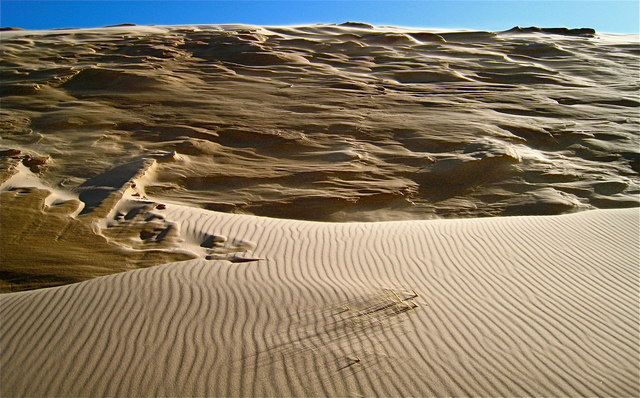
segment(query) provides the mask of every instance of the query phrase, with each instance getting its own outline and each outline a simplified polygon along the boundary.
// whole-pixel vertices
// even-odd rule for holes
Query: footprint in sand
[[[132,208],[126,212],[117,212],[112,220],[102,232],[106,236],[119,244],[135,249],[151,249],[150,244],[155,248],[165,248],[178,247],[183,241],[179,233],[179,228],[178,224],[166,220],[164,216],[154,211],[160,208],[160,205],[152,202],[148,202]]]
[[[221,235],[207,234],[200,246],[207,249],[207,254],[205,258],[208,260],[224,260],[236,263],[259,261],[261,259],[242,255],[240,254],[255,249],[255,243],[237,239],[230,240],[226,237]]]

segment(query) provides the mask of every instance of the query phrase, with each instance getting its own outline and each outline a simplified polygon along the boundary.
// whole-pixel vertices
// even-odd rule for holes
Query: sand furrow
[[[227,351],[229,366],[224,366],[219,369],[220,373],[214,376],[220,385],[213,388],[221,388],[221,396],[232,396],[239,395],[238,392],[242,385],[251,381],[244,378],[245,374],[239,374],[238,369],[242,368],[242,354],[248,343],[246,339],[245,330],[240,327],[251,314],[247,312],[244,295],[246,294],[240,291],[246,289],[239,281],[237,274],[237,267],[232,267],[225,264],[220,267],[227,267],[227,274],[225,280],[227,287],[223,293],[223,299],[226,305],[226,312],[224,318],[216,320],[222,323],[224,328],[223,331],[224,339],[231,349]]]
[[[589,224],[587,230],[591,232],[591,235],[581,234],[573,234],[572,241],[583,250],[588,249],[591,244],[590,239],[593,234],[597,234],[597,239],[612,250],[608,253],[597,253],[597,267],[590,264],[591,271],[598,274],[601,278],[597,279],[597,282],[604,283],[610,283],[613,285],[608,285],[606,290],[612,294],[618,294],[617,290],[612,287],[624,286],[624,291],[635,289],[640,281],[640,275],[633,273],[634,265],[625,261],[625,255],[626,249],[623,242],[629,237],[624,235],[631,231],[635,231],[631,233],[639,233],[637,225],[632,224],[633,220],[617,217],[615,221],[603,222],[600,220],[588,220]]]
[[[124,318],[117,316],[120,312],[134,309],[134,292],[123,288],[119,283],[113,286],[96,286],[93,299],[87,304],[83,304],[83,310],[75,316],[69,317],[68,322],[72,324],[83,324],[85,317],[93,318],[93,322],[84,328],[70,327],[64,334],[69,334],[66,344],[70,344],[65,354],[70,360],[59,363],[44,364],[39,365],[56,376],[52,380],[58,384],[48,387],[53,391],[65,391],[70,387],[65,376],[70,372],[77,372],[78,381],[79,385],[87,384],[87,388],[97,389],[101,378],[95,375],[105,359],[112,360],[110,356],[111,349],[116,348],[114,359],[128,352],[122,350],[124,340],[111,338],[111,334],[114,328],[122,328],[126,331],[126,321],[123,325]],[[92,355],[89,361],[85,362],[82,369],[75,369],[75,362],[85,354],[83,346],[71,344],[76,341],[81,341],[88,346],[92,347]],[[114,311],[110,305],[112,298],[111,294],[125,300],[119,300],[115,303],[121,306],[118,311]],[[119,345],[116,347],[109,346],[113,343]],[[140,277],[134,274],[132,278]]]
[[[29,347],[20,354],[24,361],[37,365],[38,369],[54,373],[58,368],[53,364],[54,368],[44,366],[47,361],[56,360],[51,356],[42,356],[40,351],[42,347],[48,347],[71,346],[71,340],[66,339],[67,334],[76,335],[82,334],[77,328],[78,315],[86,304],[82,302],[82,295],[83,291],[91,290],[91,286],[84,285],[68,291],[69,286],[61,287],[59,292],[54,293],[54,289],[50,289],[44,294],[36,296],[32,304],[46,309],[35,318],[30,319],[30,325],[14,325],[15,330],[29,331],[23,337],[32,343],[25,347]],[[23,385],[27,395],[37,395],[29,391],[39,388],[51,390],[52,384],[57,383],[60,379],[29,378],[29,373],[12,376],[7,374],[8,378],[18,377],[22,380],[34,380],[27,385]],[[98,302],[101,297],[101,291],[108,290],[107,286],[93,290]],[[60,316],[65,317],[64,321],[60,321]],[[9,336],[8,338],[13,339],[18,338]],[[13,360],[10,356],[6,360]],[[6,352],[11,350],[2,350]]]
[[[268,219],[193,210],[171,205],[165,211],[167,219],[181,219],[181,236],[193,246],[212,234],[229,238],[225,243],[262,260],[251,262],[213,261],[204,258],[119,274],[69,286],[0,296],[1,312],[14,315],[3,336],[3,393],[30,396],[43,395],[292,396],[523,395],[585,396],[636,395],[638,346],[634,342],[634,267],[638,246],[630,234],[638,225],[638,213],[631,210],[597,211],[568,216],[361,224],[327,224]],[[608,243],[608,226],[617,218],[626,219],[614,261],[602,251]],[[16,367],[17,363],[28,364],[27,373]],[[22,350],[28,340],[40,342]],[[29,333],[18,333],[27,324]],[[23,383],[24,376],[36,382]]]
[[[102,318],[101,322],[97,322],[98,329],[83,336],[77,336],[76,341],[88,341],[89,346],[94,347],[92,363],[87,364],[88,368],[83,381],[88,384],[92,390],[91,394],[113,395],[123,381],[126,380],[124,371],[126,361],[137,361],[141,358],[140,351],[144,346],[131,344],[131,339],[136,333],[136,329],[142,325],[134,320],[140,320],[140,314],[142,310],[140,303],[140,298],[136,289],[127,289],[125,284],[117,284],[110,293],[120,298],[112,304],[99,309],[97,313]],[[127,281],[135,286],[140,284],[141,274],[132,274]],[[114,369],[108,364],[112,362],[121,365]],[[73,386],[65,386],[57,391],[64,391]],[[64,374],[60,374],[58,380],[65,380]],[[72,366],[77,361],[69,361]],[[66,369],[67,373],[73,369]],[[108,298],[109,294],[104,294]]]
[[[283,286],[291,286],[293,289],[286,289],[278,288],[279,285],[274,283],[267,283],[272,290],[270,293],[274,296],[280,296],[282,301],[282,305],[287,307],[291,306],[296,307],[298,296],[294,292],[299,289],[304,292],[303,295],[313,301],[313,291],[306,286],[307,279],[294,264],[303,264],[305,257],[305,250],[308,246],[308,242],[299,240],[299,232],[297,226],[286,227],[283,222],[279,222],[268,229],[281,230],[281,234],[266,234],[271,238],[269,243],[262,241],[256,243],[257,247],[264,251],[266,256],[269,260],[266,264],[265,274],[271,276],[270,280],[274,281],[282,281]],[[270,255],[274,251],[284,254],[274,258]]]
[[[480,307],[467,302],[451,299],[448,304],[440,321],[445,327],[443,338],[449,341],[448,346],[450,352],[457,358],[463,358],[469,356],[476,358],[475,364],[462,362],[458,359],[455,361],[465,370],[461,378],[471,385],[464,386],[466,391],[473,391],[474,385],[484,389],[483,394],[494,395],[496,390],[489,378],[492,373],[478,372],[476,368],[488,368],[495,367],[498,363],[502,367],[506,365],[500,354],[501,350],[497,352],[487,342],[490,336],[477,335],[476,331],[487,326],[487,321],[475,314],[484,312],[478,308]],[[497,331],[491,332],[502,334],[508,333],[500,325]],[[468,319],[461,319],[459,314],[468,314]],[[472,379],[467,378],[465,374],[471,375]],[[499,378],[492,383],[500,383]]]
[[[215,348],[215,344],[211,337],[214,325],[204,325],[194,320],[198,319],[205,314],[210,314],[211,304],[207,300],[209,288],[206,284],[199,284],[195,293],[199,305],[193,310],[194,316],[189,318],[189,327],[192,331],[184,334],[182,343],[185,348],[186,355],[182,356],[181,363],[182,369],[178,369],[177,374],[184,374],[188,375],[184,383],[184,394],[192,396],[197,396],[206,395],[206,391],[202,387],[202,378],[204,374],[204,370],[212,364],[212,358],[216,358]],[[213,346],[211,350],[204,351],[198,348],[202,345],[207,346]]]
[[[10,340],[14,338],[19,333],[25,333],[19,329],[28,320],[34,321],[24,310],[34,305],[34,299],[30,297],[30,295],[25,294],[23,295],[15,295],[7,298],[7,304],[4,306],[0,306],[0,316],[3,321],[0,324],[0,334],[6,337]],[[39,296],[35,299],[41,302],[45,300],[44,296]],[[38,305],[37,301],[35,305]]]
[[[227,300],[223,300],[223,296],[219,289],[213,285],[209,287],[208,303],[212,311],[206,313],[206,319],[212,321],[202,327],[203,333],[203,340],[207,348],[204,353],[208,366],[203,366],[199,371],[199,385],[203,395],[209,395],[211,391],[216,391],[217,385],[221,379],[217,379],[217,373],[219,373],[218,362],[227,359],[222,357],[222,353],[229,343],[223,337],[223,325],[220,320],[226,319],[226,314],[228,310]]]
[[[438,367],[435,363],[431,344],[425,344],[425,338],[430,339],[427,331],[432,327],[431,308],[432,287],[435,281],[429,274],[428,269],[431,265],[422,260],[424,251],[418,250],[424,242],[422,234],[412,225],[400,226],[405,228],[408,239],[402,243],[404,250],[397,251],[397,257],[391,261],[395,272],[388,277],[394,277],[399,279],[398,284],[408,292],[414,291],[420,297],[415,299],[418,306],[406,321],[408,325],[404,327],[404,334],[395,333],[394,341],[398,344],[399,358],[405,358],[401,366],[408,370],[415,366],[423,370],[418,375],[410,371],[398,372],[402,377],[402,385],[411,386],[415,389],[413,394],[430,393],[434,395],[443,395],[442,386],[433,382],[441,377],[433,377],[438,374]],[[396,246],[391,231],[387,230],[383,240],[389,244],[385,246],[385,257],[391,257],[392,250]]]
[[[506,323],[497,321],[502,314],[491,308],[486,308],[481,305],[468,304],[469,327],[462,327],[462,341],[457,342],[476,350],[477,354],[479,349],[482,355],[473,355],[484,369],[490,369],[497,363],[501,363],[505,368],[509,368],[511,373],[516,372],[521,375],[526,374],[528,370],[520,363],[513,358],[510,354],[523,352],[527,342],[522,336],[522,331]],[[455,317],[460,304],[456,303],[457,306],[446,311],[447,314],[453,314],[443,323],[457,325],[461,320]],[[470,341],[467,335],[473,336],[476,329],[491,330],[491,334],[480,335]]]
[[[139,305],[136,310],[123,315],[137,321],[137,327],[132,327],[129,331],[129,337],[132,343],[136,345],[135,349],[125,349],[125,353],[120,362],[122,365],[118,370],[119,378],[115,378],[115,385],[112,389],[113,396],[122,396],[137,390],[136,382],[140,368],[145,367],[136,366],[149,357],[149,345],[144,343],[148,336],[148,332],[152,327],[150,318],[148,315],[149,307],[146,305]],[[86,378],[90,378],[93,373],[93,371],[87,373]],[[94,389],[93,394],[100,394],[99,389]]]
[[[572,236],[567,239],[576,249],[573,255],[567,255],[566,250],[558,250],[546,244],[542,249],[546,252],[554,249],[559,262],[568,264],[567,268],[558,269],[552,264],[540,269],[555,278],[562,277],[566,285],[571,287],[571,293],[575,298],[574,303],[582,302],[588,304],[587,308],[598,309],[603,313],[617,312],[619,317],[626,317],[633,313],[633,305],[628,299],[628,292],[634,289],[633,282],[629,283],[631,274],[627,273],[627,278],[622,278],[612,281],[602,273],[611,269],[610,264],[610,256],[603,256],[601,252],[595,253],[589,258],[584,258],[583,253],[593,244],[586,240],[581,242],[585,245],[579,246],[580,241]],[[597,241],[606,242],[607,232],[591,236],[590,242]],[[535,240],[554,232],[548,229],[545,234],[541,233],[531,233]],[[619,264],[630,263],[621,258]],[[613,250],[617,253],[624,252],[624,250],[619,251]],[[587,233],[593,229],[586,229]],[[547,272],[553,269],[553,273]],[[606,300],[601,299],[606,296]],[[594,278],[593,275],[599,276]]]
[[[193,345],[192,347],[185,346],[185,342],[187,337],[191,319],[197,314],[197,308],[193,308],[194,296],[194,289],[191,285],[181,284],[179,290],[176,291],[176,299],[172,300],[179,305],[172,309],[166,308],[172,315],[172,321],[167,326],[166,334],[161,340],[163,355],[158,359],[171,365],[164,372],[163,376],[168,380],[178,380],[189,374],[182,371],[185,361],[193,361],[193,357],[197,342],[190,340]],[[151,389],[153,397],[163,394],[164,389],[163,386],[155,385],[156,390]],[[182,279],[182,275],[178,276]]]
[[[414,257],[411,252],[406,250],[404,242],[400,241],[401,242],[393,242],[395,247],[400,246],[401,248],[397,261],[396,259],[398,265],[410,265],[411,263],[408,258]],[[469,341],[466,340],[469,333],[462,332],[459,336],[462,337],[462,343],[466,346],[472,347]],[[420,275],[420,272],[412,272],[408,280],[412,282],[410,284],[406,282],[409,286],[416,286],[416,282],[413,276]],[[454,314],[461,309],[453,307],[446,310],[446,314]],[[453,322],[452,325],[457,325],[456,319],[449,319],[449,322]],[[476,378],[475,382],[479,385],[486,384],[486,380],[483,382],[479,382]],[[426,284],[418,283],[418,285],[428,286],[430,284],[427,280]],[[457,338],[456,340],[459,344],[460,343]],[[463,329],[466,328],[463,324]],[[404,256],[408,254],[407,258]],[[410,247],[412,245],[406,245]],[[427,292],[427,296],[430,294]]]
[[[78,292],[68,291],[65,286],[59,293],[55,294],[51,291],[47,294],[33,296],[30,308],[34,305],[38,308],[50,306],[55,311],[46,311],[35,317],[26,310],[11,326],[11,331],[6,337],[11,340],[21,338],[27,338],[31,343],[23,347],[17,346],[10,346],[3,350],[3,360],[11,361],[15,360],[11,355],[17,355],[32,359],[36,356],[40,347],[52,346],[52,340],[64,337],[64,330],[58,335],[52,332],[66,328],[73,328],[73,326],[60,321],[59,316],[66,311],[70,311],[70,313],[76,313],[82,304],[78,297]],[[87,286],[81,286],[80,290],[87,289]],[[16,349],[21,349],[21,352],[16,352]]]
[[[203,350],[198,350],[198,346],[211,344],[210,336],[206,332],[205,326],[195,321],[202,316],[207,317],[211,315],[211,302],[205,299],[207,296],[208,286],[201,284],[191,285],[195,291],[194,296],[195,303],[193,313],[202,315],[195,315],[189,318],[190,323],[189,326],[190,332],[183,335],[183,346],[187,347],[186,352],[188,355],[183,356],[180,367],[177,373],[187,375],[184,383],[185,387],[184,391],[186,395],[191,396],[203,395],[203,391],[198,388],[200,378],[205,367],[207,357]],[[202,280],[204,276],[202,268],[195,276],[198,280]],[[189,385],[192,389],[188,389]]]

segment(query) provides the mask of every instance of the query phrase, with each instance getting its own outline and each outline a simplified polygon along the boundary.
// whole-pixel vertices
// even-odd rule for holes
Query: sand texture
[[[2,108],[0,115],[3,147],[44,159],[45,163],[35,167],[51,185],[72,189],[111,168],[144,157],[176,154],[158,167],[159,179],[147,187],[148,195],[212,210],[318,221],[369,221],[514,215],[550,215],[597,208],[637,207],[640,203],[638,117],[638,35],[594,35],[557,31],[439,32],[349,24],[287,27],[232,26],[118,27],[95,29],[2,32]]]
[[[202,258],[98,278],[75,285],[0,295],[2,356],[1,360],[3,396],[140,396],[499,396],[630,397],[638,395],[638,241],[639,215],[636,209],[590,211],[572,215],[554,216],[336,224],[274,219],[211,212],[174,205],[160,211],[169,219],[182,219],[181,231],[187,242],[200,243]],[[228,261],[205,260],[210,255],[227,256]]]
[[[288,27],[226,26],[121,26],[104,28],[0,32],[0,206],[0,397],[636,397],[640,395],[640,193],[639,36],[598,34],[589,30],[517,29],[501,32],[431,31],[353,24]]]

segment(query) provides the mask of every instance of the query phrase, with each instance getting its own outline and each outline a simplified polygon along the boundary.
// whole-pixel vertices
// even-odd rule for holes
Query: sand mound
[[[169,219],[180,219],[183,237],[202,250],[199,259],[118,274],[68,286],[0,296],[2,359],[1,387],[3,396],[474,396],[638,396],[638,326],[638,210],[591,211],[569,216],[494,218],[490,219],[337,224],[289,221],[193,210],[187,207],[168,205],[161,212]],[[207,261],[212,256],[227,256],[228,261]]]

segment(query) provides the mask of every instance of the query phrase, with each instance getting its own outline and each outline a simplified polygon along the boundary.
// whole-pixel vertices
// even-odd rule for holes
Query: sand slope
[[[151,158],[141,158],[126,164],[117,166],[85,182],[74,192],[53,188],[22,165],[12,168],[13,175],[0,185],[0,293],[48,287],[78,282],[96,277],[138,268],[194,258],[196,254],[181,249],[175,224],[163,220],[161,216],[151,216],[147,214],[146,207],[152,208],[156,205],[147,202],[146,206],[135,205],[129,210],[123,197],[138,198],[144,196],[144,182],[152,172],[155,160]]]
[[[4,397],[189,397],[495,396],[632,397],[640,395],[639,366],[640,236],[637,36],[596,34],[587,30],[523,29],[500,32],[441,32],[352,24],[262,28],[244,25],[136,27],[1,32],[0,86],[0,291],[48,288],[0,295],[0,395]]]
[[[181,220],[181,235],[202,258],[108,276],[77,284],[0,296],[2,396],[123,396],[138,397],[165,396],[636,396],[640,393],[638,355],[638,209],[599,210],[559,216],[337,224],[272,219],[204,211],[169,204],[160,211],[169,220]]]
[[[112,273],[192,258],[200,243],[185,251],[178,239],[181,220],[147,222],[146,215],[158,203],[172,202],[215,211],[290,219],[339,222],[386,221],[519,215],[553,215],[595,209],[639,207],[640,203],[640,127],[638,92],[638,36],[595,33],[587,30],[519,29],[499,32],[439,31],[350,23],[338,25],[289,26],[209,25],[173,26],[119,26],[103,28],[0,32],[0,99],[0,293],[78,282]],[[114,209],[122,197],[149,198],[149,210]],[[230,253],[212,253],[211,259],[230,258]]]
[[[159,179],[147,188],[150,195],[212,210],[318,221],[373,221],[513,215],[551,215],[596,208],[639,207],[640,179],[638,73],[638,35],[582,34],[559,30],[487,32],[451,32],[351,24],[277,27],[240,25],[156,26],[127,26],[93,29],[0,32],[3,49],[0,60],[2,106],[0,124],[3,134],[0,149],[20,149],[49,160],[40,170],[46,181],[73,189],[109,169],[152,154],[177,152],[181,158],[158,166]]]

